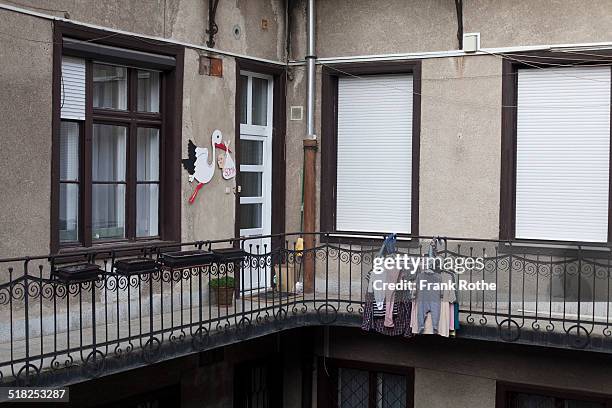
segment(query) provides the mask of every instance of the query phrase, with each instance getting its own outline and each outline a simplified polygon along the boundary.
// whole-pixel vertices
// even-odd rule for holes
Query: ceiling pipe
[[[316,139],[314,124],[315,105],[316,69],[315,40],[315,0],[308,0],[308,8],[307,12],[308,24],[308,43],[306,59],[307,63],[307,139]]]

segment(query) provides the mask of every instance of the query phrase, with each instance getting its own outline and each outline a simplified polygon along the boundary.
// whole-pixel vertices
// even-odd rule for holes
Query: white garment
[[[449,337],[450,331],[450,317],[449,313],[450,309],[450,303],[445,302],[441,302],[440,315],[440,320],[438,324],[438,335],[445,337]],[[413,334],[418,334],[419,332],[417,316],[418,316],[418,306],[417,302],[413,300],[412,302],[411,319],[411,329]],[[424,330],[421,334],[434,334],[432,322],[431,313],[427,312],[425,321]]]

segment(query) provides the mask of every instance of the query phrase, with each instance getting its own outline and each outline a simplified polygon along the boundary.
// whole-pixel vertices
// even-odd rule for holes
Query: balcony
[[[86,251],[77,254],[18,258],[0,260],[0,381],[5,384],[34,385],[62,385],[217,347],[278,331],[306,325],[331,325],[360,326],[372,263],[380,247],[380,241],[353,243],[318,232],[315,248],[302,251],[295,249],[299,234],[265,237],[261,239],[204,241],[163,246],[145,246],[120,250]],[[460,325],[457,337],[612,353],[610,254],[605,249],[577,247],[570,251],[535,250],[497,241],[457,239],[446,239],[438,255],[456,260],[482,256],[484,268],[467,270],[457,276],[470,283],[481,281],[496,284],[496,290],[458,291]],[[426,252],[428,237],[413,241],[397,251],[415,256]],[[227,277],[235,278],[234,289],[224,293],[211,283]],[[301,281],[305,290],[296,290],[295,282]],[[234,300],[223,302],[223,298],[233,294]]]

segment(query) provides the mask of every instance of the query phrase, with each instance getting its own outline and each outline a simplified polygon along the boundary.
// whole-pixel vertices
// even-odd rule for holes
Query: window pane
[[[405,376],[382,373],[377,373],[377,406],[384,408],[405,408],[407,399],[406,380]]]
[[[253,77],[252,80],[252,124],[266,126],[267,124],[267,109],[268,93],[268,81],[264,79]]]
[[[151,128],[138,128],[137,135],[137,181],[158,181],[159,177],[159,130]]]
[[[123,67],[97,64],[93,64],[93,106],[96,108],[107,108],[127,110],[127,68]]]
[[[240,182],[242,187],[241,196],[244,197],[262,197],[262,173],[258,172],[242,172],[240,176],[241,178]]]
[[[240,94],[241,98],[240,107],[240,123],[245,124],[247,123],[247,108],[248,86],[248,77],[241,75],[240,78]]]
[[[159,190],[159,184],[139,184],[137,187],[137,209],[136,232],[137,237],[158,236],[158,212]]]
[[[160,72],[139,70],[137,71],[138,83],[137,87],[138,93],[137,110],[143,112],[159,112],[160,75]]]
[[[60,242],[71,242],[78,241],[78,233],[79,197],[79,188],[78,184],[72,184],[60,183],[60,197],[59,220],[59,236]]]
[[[75,122],[71,122],[61,121],[60,144],[60,180],[65,181],[79,181],[79,124]]]
[[[262,209],[262,204],[240,204],[240,219],[241,229],[262,228],[262,219],[261,215]]]
[[[120,126],[93,124],[92,154],[92,175],[93,181],[125,181],[126,163],[126,140],[127,128]]]
[[[343,368],[339,370],[339,388],[338,392],[339,396],[339,406],[342,408],[367,408],[369,403],[369,374],[367,371],[352,369],[347,369]]]
[[[125,238],[125,185],[121,184],[94,184],[92,187],[92,239]]]
[[[240,139],[240,161],[241,165],[259,165],[263,164],[263,141]]]

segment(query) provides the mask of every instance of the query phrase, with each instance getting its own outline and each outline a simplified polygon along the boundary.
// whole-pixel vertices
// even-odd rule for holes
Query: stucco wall
[[[452,50],[458,49],[457,32],[457,16],[454,2],[443,0],[390,0],[374,2],[363,0],[318,0],[316,4],[316,52],[318,57],[332,57]],[[612,41],[612,28],[608,22],[612,13],[612,3],[606,0],[535,0],[504,1],[500,0],[464,0],[463,5],[464,32],[481,32],[481,47],[498,47]],[[306,29],[290,28],[293,36],[293,59],[303,59],[305,54]],[[294,1],[291,25],[296,26],[298,20],[306,20],[306,0]]]
[[[6,35],[0,36],[0,55],[4,64],[0,73],[1,89],[0,99],[3,134],[2,147],[3,170],[2,175],[3,197],[0,201],[0,257],[45,254],[49,252],[50,230],[51,99],[52,77],[53,21],[0,9],[0,22]],[[204,44],[208,5],[206,1],[186,0],[145,2],[120,0],[115,2],[101,1],[24,2],[46,10],[50,14],[62,17],[68,14],[73,20],[150,35],[163,36],[197,44]],[[190,138],[199,146],[210,147],[212,130],[218,129],[235,147],[235,59],[223,56],[223,78],[199,75],[199,51],[186,48],[183,93],[182,157],[187,157],[187,143]],[[219,2],[217,48],[277,60],[285,56],[284,5],[281,0]],[[181,201],[182,213],[181,238],[185,240],[227,238],[234,236],[235,180],[223,180],[217,167],[215,177],[200,192],[194,204],[190,206],[187,201],[195,185],[188,182],[186,171],[181,173]],[[236,24],[241,30],[241,36],[236,39],[232,31]],[[268,29],[261,28],[261,19],[268,19]],[[23,214],[16,218],[15,211]]]
[[[419,368],[415,369],[414,392],[414,408],[452,408],[459,407],[482,408],[491,408],[495,407],[495,395],[496,385],[495,380],[465,375],[452,374],[435,370]]]
[[[3,32],[0,36],[0,60],[2,64],[0,71],[0,161],[2,169],[0,176],[1,195],[0,202],[0,257],[48,253],[50,233],[50,213],[51,117],[52,46],[52,24],[48,21],[0,10],[0,24]]]
[[[286,144],[286,231],[293,232],[301,230],[301,209],[302,187],[303,161],[303,140],[306,134],[306,96],[305,92],[306,80],[306,70],[299,66],[291,69],[287,86],[287,121]],[[303,109],[303,118],[299,121],[294,121],[290,120],[290,112],[291,106],[301,106]]]
[[[415,368],[415,408],[449,407],[483,407],[493,408],[495,404],[495,382],[499,381],[583,392],[609,394],[612,387],[612,374],[609,369],[610,358],[601,354],[564,350],[546,350],[535,347],[456,339],[445,339],[435,336],[418,336],[412,339],[404,339],[364,333],[358,329],[340,328],[330,328],[327,357],[341,359]],[[323,343],[319,342],[317,354],[323,355]]]
[[[476,56],[472,57],[429,59],[422,62],[420,166],[420,204],[420,234],[464,237],[497,238],[499,226],[499,205],[501,126],[501,61],[494,56]]]
[[[454,2],[443,0],[392,0],[373,2],[366,0],[316,0],[316,52],[318,57],[329,57],[414,52],[448,50],[457,48],[456,27],[456,18]],[[296,59],[303,59],[306,52],[306,8],[307,0],[293,0],[291,31],[293,40],[291,58]]]
[[[199,53],[188,48],[185,53],[183,99],[182,157],[186,159],[188,140],[192,140],[197,146],[208,147],[210,156],[212,131],[219,129],[223,134],[223,140],[230,140],[230,150],[235,144],[235,72],[236,66],[233,58],[223,58],[223,66],[224,74],[222,78],[198,74]],[[215,172],[213,179],[200,190],[193,204],[189,204],[188,200],[198,182],[189,183],[187,171],[181,170],[182,193],[181,201],[182,211],[182,221],[181,236],[184,241],[231,238],[234,234],[235,197],[234,193],[235,179],[227,180],[223,179],[216,162],[214,162]],[[222,150],[216,149],[216,155],[225,154]]]
[[[605,0],[517,0],[511,1],[489,0],[464,0],[464,32],[481,32],[481,47],[498,47],[611,41],[612,39],[612,26],[609,19],[612,14],[612,2]]]
[[[317,57],[325,57],[426,51],[457,49],[455,8],[454,2],[445,0],[389,0],[382,2],[374,2],[366,0],[318,0],[317,5]]]
[[[88,0],[24,0],[19,4],[36,6],[33,10],[64,17],[66,12],[72,20],[143,34],[174,39],[204,46],[208,36],[205,31],[208,27],[208,0],[120,0],[110,1]],[[285,33],[284,0],[239,0],[235,1],[219,1],[216,20],[219,28],[215,48],[265,58],[280,60],[284,54]],[[239,38],[235,38],[233,30],[234,26],[240,26],[241,34]],[[263,29],[261,25],[262,18],[268,20],[268,29]]]

